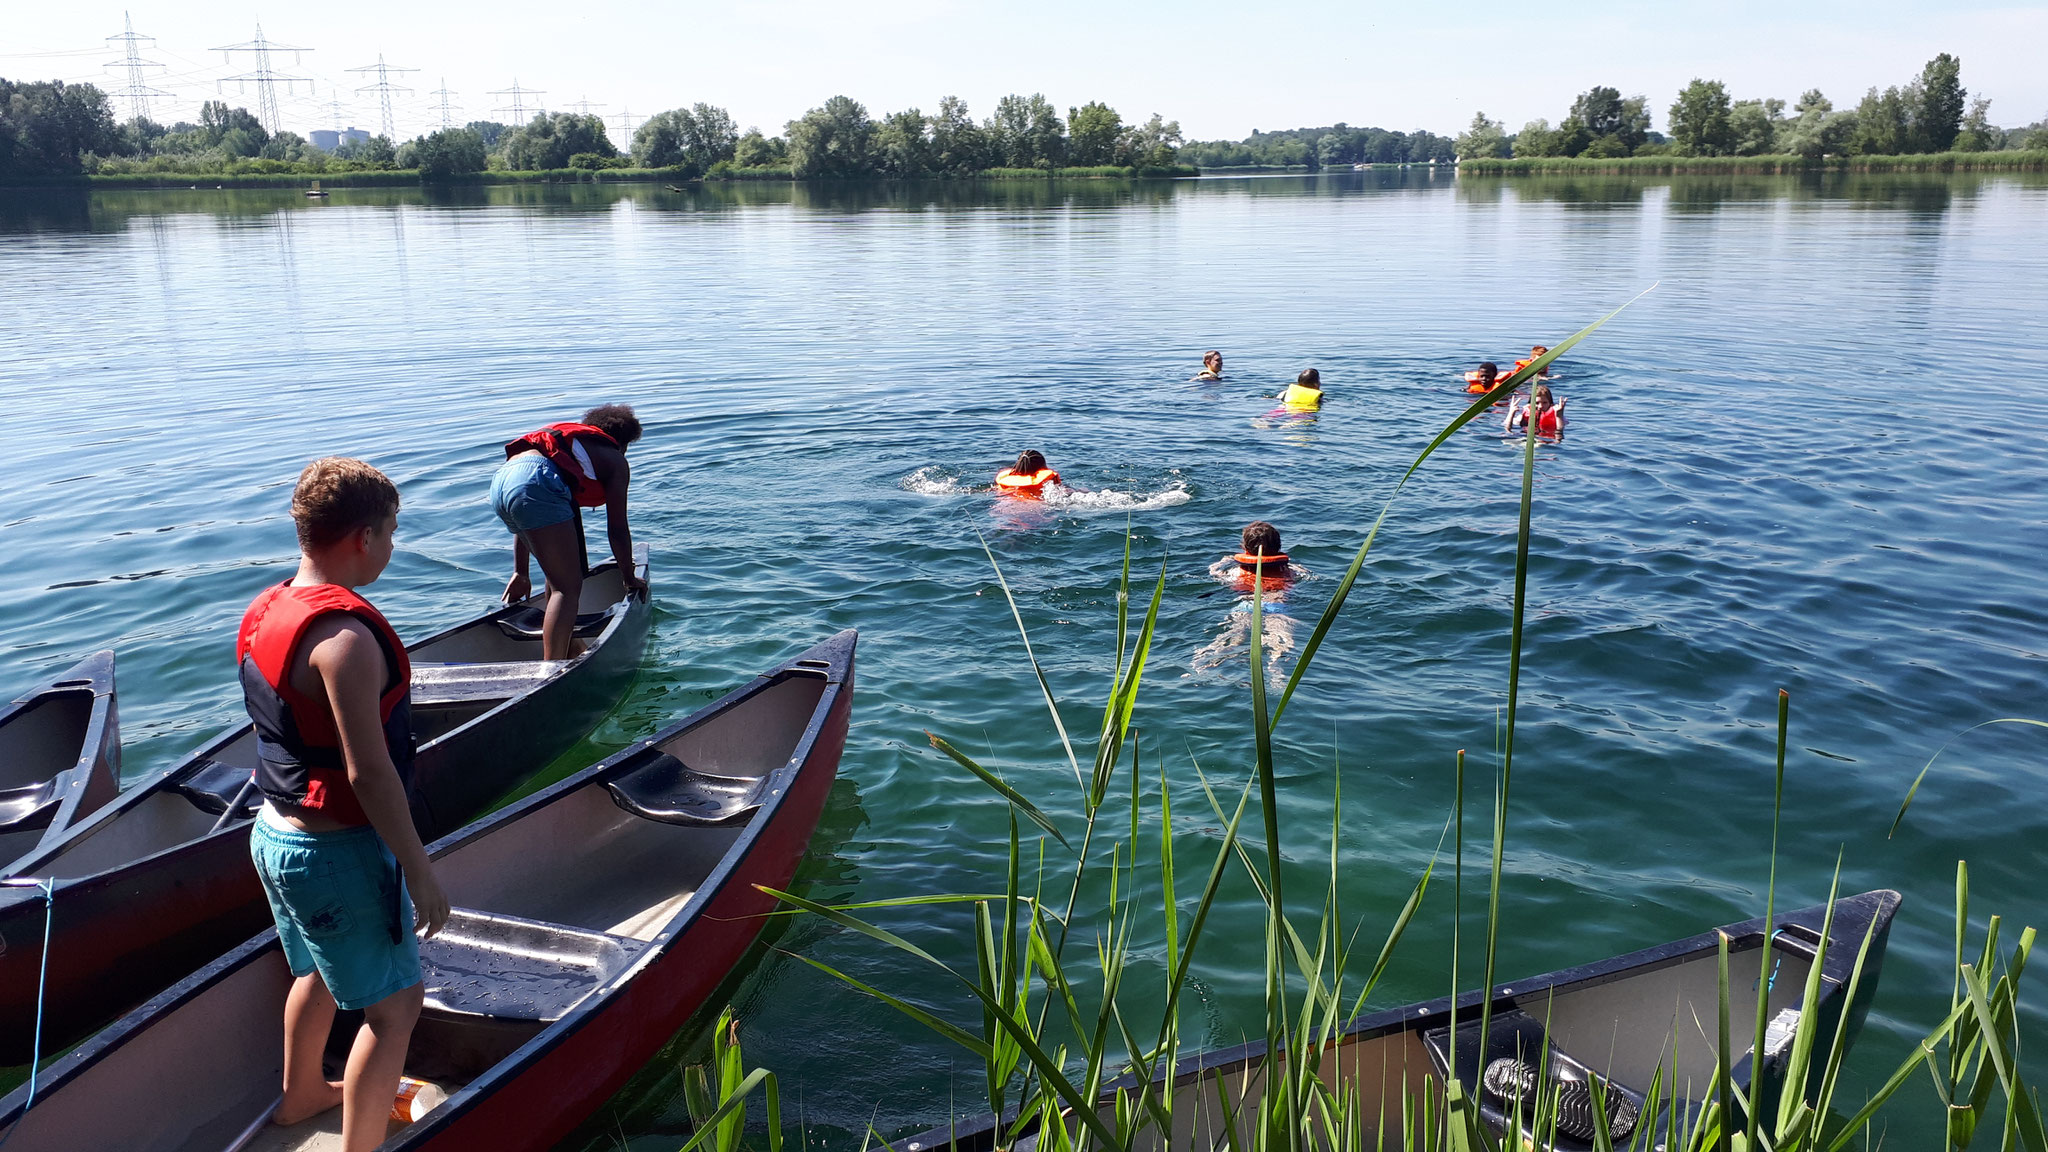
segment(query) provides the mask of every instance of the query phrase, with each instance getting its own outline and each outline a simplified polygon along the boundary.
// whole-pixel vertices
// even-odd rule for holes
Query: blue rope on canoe
[[[32,1054],[27,1085],[27,1095],[22,1109],[23,1118],[34,1101],[38,1085],[40,1058],[40,1044],[43,1021],[47,972],[51,942],[54,911],[54,876],[39,879],[11,878],[1,883],[11,886],[34,886],[39,889],[46,906],[45,933],[39,971],[35,1023],[32,1039]],[[20,1125],[18,1119],[5,1135],[0,1135],[0,1147],[5,1145]]]

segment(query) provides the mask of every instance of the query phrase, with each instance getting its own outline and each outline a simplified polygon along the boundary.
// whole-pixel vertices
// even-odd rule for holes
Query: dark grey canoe
[[[9,880],[56,877],[42,1042],[45,1053],[72,1044],[267,925],[270,915],[248,854],[248,827],[257,803],[244,789],[254,767],[255,735],[246,723],[215,738],[179,764],[123,794],[16,863]],[[584,587],[577,631],[589,648],[574,661],[539,661],[540,595],[488,613],[408,647],[414,666],[414,726],[419,745],[413,780],[413,815],[423,840],[432,841],[474,820],[505,794],[564,754],[616,706],[638,672],[652,615],[646,599],[627,595],[613,561],[592,568]],[[46,912],[39,891],[11,886],[0,890],[0,1064],[20,1064],[30,1055]],[[635,567],[646,576],[645,546],[636,548]]]
[[[115,797],[119,791],[120,747],[115,688],[115,653],[109,649],[92,654],[49,682],[0,709],[0,862],[15,862]],[[2,876],[14,872],[11,866],[0,871]]]
[[[1820,946],[1828,909],[1820,905],[1777,915],[1768,934],[1762,917],[1737,923],[1679,941],[1502,985],[1494,990],[1488,1052],[1478,1052],[1479,991],[1457,1000],[1456,1072],[1496,1136],[1505,1132],[1515,1093],[1497,1094],[1483,1083],[1485,1069],[1503,1060],[1535,1070],[1541,1052],[1549,1055],[1548,1083],[1606,1081],[1611,1135],[1627,1123],[1615,1147],[1630,1147],[1636,1125],[1662,1135],[1669,1104],[1646,1116],[1643,1095],[1661,1072],[1668,1102],[1674,1085],[1681,1113],[1696,1109],[1710,1092],[1716,1054],[1708,1033],[1718,1016],[1718,937],[1728,935],[1731,1036],[1743,1054],[1732,1072],[1737,1086],[1748,1086],[1756,1062],[1751,1050],[1758,984],[1765,986],[1769,1019],[1763,1063],[1765,1101],[1774,1099],[1812,965],[1821,958],[1820,1035],[1828,1037],[1843,1011],[1849,1011],[1852,1038],[1874,992],[1899,893],[1881,889],[1837,900],[1825,954]],[[1423,1090],[1438,1093],[1452,1061],[1449,997],[1363,1015],[1323,1052],[1319,1075],[1324,1084],[1357,1092],[1367,1147],[1383,1126],[1392,1147],[1400,1141],[1403,1112]],[[1250,1147],[1245,1099],[1258,1093],[1266,1045],[1259,1042],[1187,1057],[1174,1068],[1174,1148]],[[890,1152],[991,1152],[999,1146],[1018,1152],[1036,1150],[1036,1131],[1008,1141],[994,1115],[983,1113],[896,1142]],[[1119,1093],[1132,1100],[1139,1081],[1129,1075],[1105,1087],[1098,1113],[1114,1128]],[[1868,932],[1870,952],[1850,1004],[1849,977]],[[1563,1135],[1546,1150],[1588,1152],[1592,1142]],[[1239,1127],[1233,1144],[1218,1098],[1228,1096]]]

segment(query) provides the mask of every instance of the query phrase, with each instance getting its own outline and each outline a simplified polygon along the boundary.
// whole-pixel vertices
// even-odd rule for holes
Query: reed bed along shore
[[[1535,174],[1600,174],[1653,176],[1691,174],[1786,175],[1822,172],[1873,173],[2025,172],[2048,171],[2048,151],[1955,152],[1911,155],[1809,158],[1793,155],[1726,157],[1644,156],[1613,158],[1567,157],[1528,157],[1508,159],[1474,159],[1462,161],[1456,168],[1462,176],[1505,176]]]
[[[1800,1014],[1775,1074],[1750,1075],[1745,1056],[1766,1047],[1766,997],[1757,997],[1753,1020],[1733,1011],[1728,936],[1719,937],[1717,1012],[1671,1025],[1702,1030],[1718,1055],[1706,1083],[1654,1077],[1638,1115],[1654,1119],[1618,1136],[1596,1123],[1588,1141],[1561,1138],[1568,1124],[1610,1114],[1604,1080],[1553,1081],[1547,1067],[1488,1122],[1479,1098],[1458,1079],[1403,1080],[1383,1099],[1380,1075],[1342,1076],[1340,1060],[1287,1060],[1287,1052],[1329,1052],[1363,1010],[1415,916],[1446,911],[1428,891],[1440,871],[1450,871],[1452,915],[1466,898],[1467,757],[1456,751],[1457,788],[1438,846],[1400,908],[1368,918],[1343,915],[1338,854],[1343,798],[1333,779],[1327,826],[1306,837],[1279,822],[1273,735],[1338,616],[1403,485],[1449,437],[1621,311],[1617,310],[1478,398],[1417,455],[1374,522],[1275,700],[1268,700],[1258,594],[1250,596],[1249,695],[1242,754],[1234,765],[1187,766],[1203,788],[1195,819],[1214,832],[1214,855],[1180,874],[1166,764],[1142,764],[1135,715],[1169,569],[1164,559],[1148,603],[1131,582],[1131,539],[1127,535],[1110,683],[1092,749],[1070,734],[1012,598],[1009,604],[1064,757],[1051,778],[1074,780],[1081,816],[1060,820],[939,733],[931,745],[1002,797],[1009,809],[1008,868],[984,890],[832,906],[777,892],[795,913],[816,916],[901,955],[900,986],[871,987],[810,958],[798,957],[958,1044],[983,1074],[979,1108],[998,1118],[993,1148],[1029,1143],[1037,1150],[1292,1152],[1538,1148],[1819,1152],[1876,1145],[1896,1109],[1933,1109],[1946,1146],[2048,1149],[2048,1133],[2019,1062],[2019,983],[2036,936],[2031,927],[2007,939],[1996,916],[1972,933],[1966,867],[1958,863],[1951,1009],[1906,1051],[1875,1054],[1891,1075],[1864,1100],[1847,1099],[1841,1072],[1874,976],[1872,939],[1822,931],[1823,949],[1853,957],[1836,1011],[1821,1011],[1821,963],[1802,982]],[[1250,885],[1264,910],[1264,1044],[1228,1092],[1220,1075],[1175,1081],[1197,1052],[1182,1041],[1181,1010],[1212,937],[1210,914],[1225,883]],[[1489,861],[1469,896],[1486,900],[1484,938],[1462,944],[1455,929],[1443,981],[1454,994],[1495,988],[1505,846],[1509,840],[1538,438],[1521,445],[1520,508],[1514,555],[1507,698],[1490,772],[1471,784],[1491,786],[1490,829],[1475,838]],[[710,1068],[696,1075],[689,1105],[700,1127],[685,1147],[732,1152],[753,1142],[746,1114],[755,1091],[765,1093],[768,1148],[784,1139],[773,1077],[745,1068],[731,1024],[721,1021]],[[957,968],[884,926],[892,906],[955,905],[973,946],[973,968]],[[1771,866],[1757,881],[1767,924],[1776,908],[1790,697],[1778,692],[1775,792],[1757,798],[1756,819],[1770,823]],[[977,1020],[951,1020],[927,1007],[940,985],[980,1006]],[[1463,1026],[1484,1037],[1495,1024],[1492,997],[1480,996]],[[1476,951],[1484,977],[1462,987],[1461,946]],[[1301,861],[1325,858],[1329,871],[1304,893]],[[1935,1093],[1900,1091],[1926,1077]]]

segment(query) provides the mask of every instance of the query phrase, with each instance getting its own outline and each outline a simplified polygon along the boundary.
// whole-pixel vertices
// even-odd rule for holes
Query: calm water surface
[[[1229,782],[1248,768],[1249,671],[1196,658],[1230,631],[1231,599],[1206,573],[1250,518],[1271,519],[1308,571],[1288,610],[1312,621],[1406,463],[1462,404],[1458,372],[1562,337],[1655,282],[1661,287],[1559,365],[1571,428],[1540,454],[1524,706],[1511,827],[1503,974],[1527,974],[1661,941],[1760,911],[1767,866],[1775,690],[1793,694],[1782,899],[1822,900],[1839,853],[1845,890],[1892,886],[1908,894],[1856,1069],[1867,1089],[1945,1009],[1954,861],[1969,859],[1978,909],[2044,924],[2043,739],[2019,727],[1974,733],[1949,750],[1898,839],[1883,836],[1910,779],[1948,737],[1989,717],[2048,715],[2041,688],[2048,629],[2048,449],[2037,416],[2048,388],[2048,183],[2036,177],[1475,181],[1376,172],[1317,179],[857,189],[489,189],[443,198],[361,189],[312,206],[294,193],[176,192],[0,201],[0,398],[14,430],[0,475],[0,689],[10,696],[91,649],[117,647],[129,776],[164,767],[239,714],[229,648],[242,605],[293,563],[289,485],[312,455],[365,455],[397,478],[405,498],[398,558],[371,593],[407,635],[477,612],[504,583],[510,548],[484,497],[502,440],[602,400],[634,402],[649,425],[635,455],[635,531],[653,544],[659,631],[641,680],[575,761],[610,751],[842,626],[861,629],[859,697],[840,781],[801,881],[832,901],[989,889],[1003,863],[1004,809],[925,744],[943,732],[1071,822],[1079,805],[982,544],[1002,563],[1072,730],[1093,730],[1110,673],[1117,575],[1126,525],[1146,581],[1165,563],[1167,589],[1138,724],[1175,800],[1183,871],[1198,871],[1217,843],[1194,769]],[[1489,421],[1461,432],[1411,484],[1279,737],[1295,892],[1326,875],[1330,796],[1343,785],[1342,899],[1376,940],[1439,842],[1459,748],[1490,769],[1504,690],[1519,457]],[[867,1123],[892,1136],[973,1104],[976,1073],[948,1046],[791,958],[771,952],[738,992],[748,1056],[776,1070],[814,1145],[851,1148]],[[1260,1027],[1259,937],[1249,888],[1233,882],[1188,1017],[1192,1043],[1232,1044]],[[967,1021],[969,1002],[861,938],[798,923],[776,943]],[[684,1124],[667,1070],[687,1035],[576,1142],[672,1148]],[[1446,992],[1450,886],[1438,886],[1377,1002]],[[1086,496],[1021,512],[977,490],[1022,447],[1038,447]],[[971,972],[962,916],[926,909],[888,923]],[[1313,364],[1330,395],[1317,417],[1269,418],[1278,387]],[[1187,383],[1206,347],[1227,355],[1224,383]],[[1934,1119],[1919,1087],[1895,1133]],[[1156,929],[1133,981],[1157,975]],[[2037,995],[2028,1038],[2048,1042]]]

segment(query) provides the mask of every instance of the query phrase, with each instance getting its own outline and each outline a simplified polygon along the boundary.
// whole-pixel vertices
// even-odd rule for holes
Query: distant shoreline
[[[2048,151],[1949,152],[1932,154],[1841,156],[1816,159],[1793,155],[1770,155],[1741,157],[1645,156],[1615,158],[1557,157],[1464,160],[1457,166],[1461,176],[1511,176],[1548,174],[1657,175],[1723,174],[1730,175],[1785,175],[1831,172],[1878,174],[1911,173],[2048,171]]]
[[[133,173],[78,175],[1,186],[15,188],[159,189],[310,189],[316,182],[323,188],[422,186],[416,169],[396,169],[321,173]],[[738,182],[870,182],[901,178],[867,176],[796,181],[787,168],[736,168],[698,178],[687,178],[672,170],[616,168],[481,172],[454,177],[437,183],[437,187],[547,184],[629,183],[678,185]],[[964,175],[918,177],[914,179],[947,181],[1016,180],[1182,179],[1200,175],[1193,166],[1178,165],[1164,168],[1103,166],[1082,168],[1030,169],[997,168]]]

